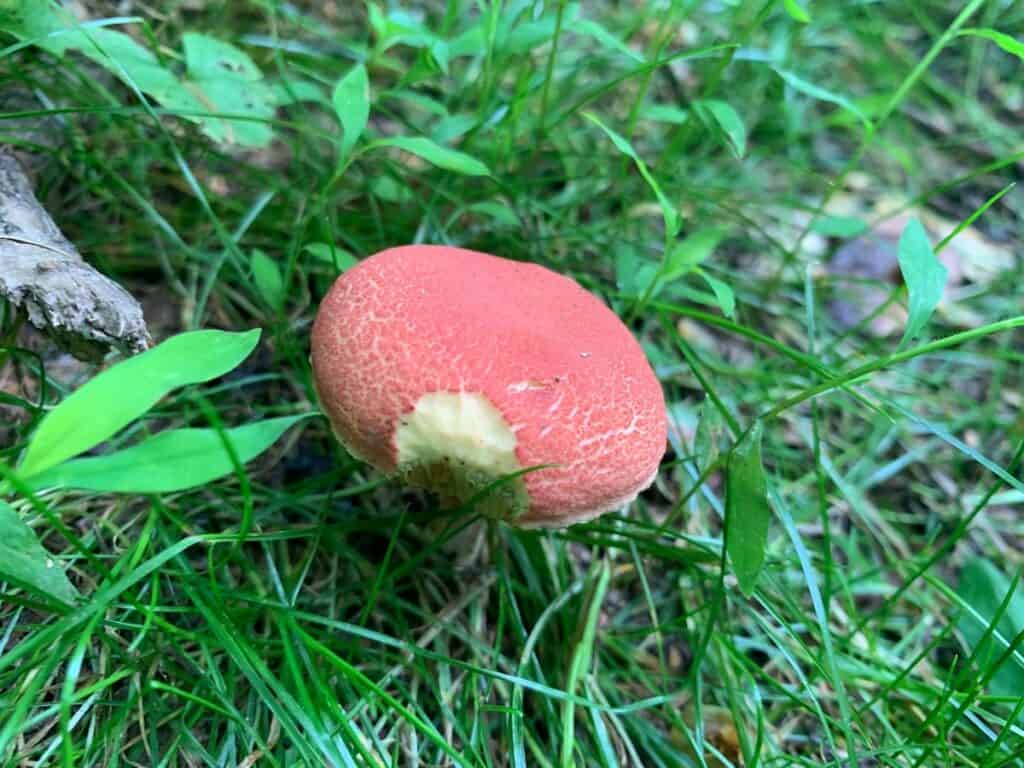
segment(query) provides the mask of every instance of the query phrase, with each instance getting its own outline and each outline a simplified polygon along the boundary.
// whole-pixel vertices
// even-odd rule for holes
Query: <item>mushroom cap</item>
[[[367,258],[338,278],[322,302],[313,327],[311,358],[317,394],[337,436],[351,453],[383,471],[402,475],[408,483],[438,490],[444,499],[463,501],[487,488],[481,510],[518,526],[560,527],[621,508],[652,483],[666,446],[666,414],[662,389],[639,344],[621,321],[603,302],[568,278],[540,266],[453,247],[420,245],[391,248]]]

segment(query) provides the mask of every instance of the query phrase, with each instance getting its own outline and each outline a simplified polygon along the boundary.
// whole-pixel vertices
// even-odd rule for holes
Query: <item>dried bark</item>
[[[14,154],[0,150],[0,295],[26,313],[30,322],[48,333],[72,354],[83,360],[99,361],[112,347],[129,354],[143,350],[151,343],[141,307],[127,291],[86,263],[71,242],[67,240],[34,195],[30,181]]]

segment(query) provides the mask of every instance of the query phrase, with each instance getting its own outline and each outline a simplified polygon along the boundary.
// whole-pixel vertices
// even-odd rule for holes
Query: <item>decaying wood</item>
[[[24,170],[13,154],[0,150],[0,295],[25,313],[32,324],[47,332],[79,359],[98,360],[112,347],[130,354],[145,349],[150,341],[140,305],[127,291],[86,263],[37,200]]]

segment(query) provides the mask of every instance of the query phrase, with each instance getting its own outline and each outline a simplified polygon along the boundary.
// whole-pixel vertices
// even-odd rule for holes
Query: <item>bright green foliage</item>
[[[835,0],[580,2],[83,3],[0,2],[5,76],[3,138],[31,163],[36,194],[88,261],[143,299],[156,348],[97,368],[75,366],[0,305],[0,765],[534,766],[1002,767],[1024,753],[1019,579],[1022,490],[1020,225],[1020,13],[1014,3],[842,3]],[[444,242],[542,265],[578,281],[626,321],[659,375],[672,421],[656,484],[624,509],[561,532],[474,527],[474,509],[444,519],[435,500],[404,490],[344,451],[319,413],[307,346],[318,303],[339,275],[385,247]],[[380,307],[380,321],[403,323],[402,305]],[[353,386],[382,386],[376,370]],[[80,24],[60,7],[93,14]]]
[[[76,23],[67,11],[58,8],[46,0],[22,0],[20,12],[0,19],[1,28],[58,56],[74,50],[104,67],[132,88],[150,96],[164,107],[199,123],[204,133],[214,141],[257,147],[269,145],[274,133],[267,123],[281,98],[263,81],[262,73],[245,52],[230,43],[193,32],[183,35],[185,68],[184,77],[180,77],[128,34],[110,27]],[[309,87],[300,85],[299,96],[305,98],[311,95]],[[244,119],[228,119],[217,114],[239,116]]]
[[[78,593],[68,579],[62,566],[44,550],[35,534],[12,507],[0,500],[0,579],[25,587],[35,593],[66,603],[73,603]]]
[[[763,428],[761,422],[756,422],[734,447],[728,459],[726,502],[726,540],[729,559],[743,595],[750,596],[753,592],[765,560],[767,536],[771,515],[767,494],[767,483],[762,457]]]
[[[957,591],[964,605],[958,624],[958,628],[980,674],[989,679],[992,693],[1005,696],[1018,696],[1024,688],[1024,651],[1017,636],[1024,632],[1024,594],[1020,594],[1019,579],[1012,584],[1003,571],[990,561],[979,558],[968,562],[962,570]],[[1011,587],[1017,588],[1011,594]]]
[[[97,376],[77,390],[43,418],[17,470],[23,478],[28,478],[96,446],[145,413],[163,397],[177,388],[210,380],[230,371],[251,353],[260,336],[259,330],[241,333],[229,333],[218,331],[200,331],[176,336],[145,352],[129,359]]]
[[[337,83],[333,93],[333,105],[343,128],[339,153],[342,158],[347,158],[366,128],[370,111],[370,97],[368,77],[365,67],[359,64]]]
[[[904,341],[916,338],[930,318],[942,299],[949,272],[936,256],[932,249],[922,225],[915,219],[910,219],[900,238],[898,253],[899,266],[909,294],[909,311]]]
[[[166,430],[124,449],[100,456],[69,460],[31,478],[27,484],[33,489],[59,488],[78,489],[99,492],[140,494],[149,493],[169,493],[199,487],[229,474],[262,453],[281,436],[283,432],[303,417],[294,416],[261,421],[221,431],[213,429],[188,429]]]
[[[960,35],[980,37],[992,41],[1005,51],[1016,56],[1024,61],[1024,43],[1012,36],[990,28],[984,28],[982,29],[965,29],[961,31]]]
[[[250,119],[236,120],[205,116],[200,118],[204,133],[215,141],[257,147],[267,146],[274,136],[268,122],[273,116],[277,101],[273,92],[263,81],[262,73],[245,52],[231,44],[202,34],[188,33],[183,38],[187,79],[182,82],[178,94],[189,93],[187,97],[172,96],[169,106],[182,108],[187,99],[195,99],[201,106],[199,111],[242,116]]]
[[[728,147],[738,158],[742,158],[746,150],[746,129],[741,118],[735,109],[725,101],[710,99],[695,102],[694,107],[697,113],[709,128],[717,128],[724,135]]]
[[[487,176],[490,172],[485,164],[474,158],[464,153],[441,146],[424,137],[397,136],[386,139],[381,139],[374,142],[370,147],[394,147],[413,154],[442,169],[471,176]]]
[[[285,297],[285,287],[280,268],[277,263],[261,250],[257,249],[251,254],[250,262],[254,282],[262,297],[272,309],[278,311],[282,308]]]

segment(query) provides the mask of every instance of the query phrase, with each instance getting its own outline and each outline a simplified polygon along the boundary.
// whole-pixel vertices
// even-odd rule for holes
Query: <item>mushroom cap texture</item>
[[[319,400],[338,437],[353,454],[390,474],[400,469],[395,430],[425,394],[442,392],[483,395],[497,409],[515,436],[515,455],[521,468],[555,465],[523,474],[529,508],[511,523],[523,526],[561,527],[622,507],[653,482],[666,447],[667,427],[663,391],[641,347],[620,319],[603,302],[570,279],[543,267],[453,247],[418,245],[392,248],[367,258],[338,278],[321,304],[312,331],[312,363]]]

